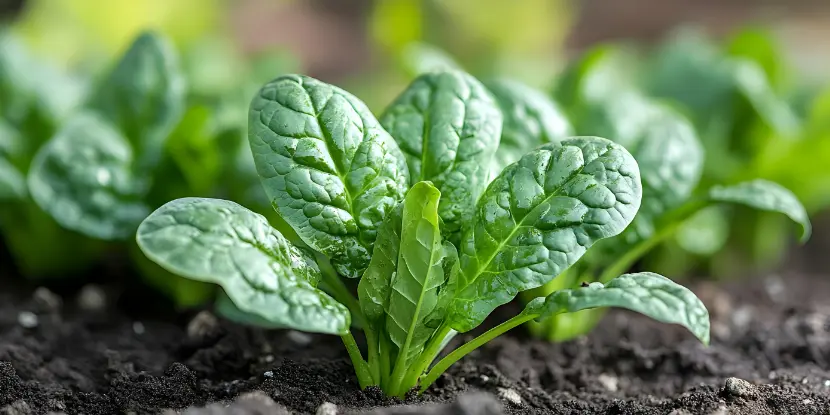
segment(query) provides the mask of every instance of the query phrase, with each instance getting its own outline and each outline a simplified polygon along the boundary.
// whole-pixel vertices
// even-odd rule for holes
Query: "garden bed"
[[[830,409],[830,307],[821,305],[830,294],[830,282],[820,276],[794,275],[753,279],[746,287],[734,282],[721,289],[710,283],[699,283],[693,288],[708,306],[712,317],[712,346],[705,348],[683,329],[663,325],[629,312],[613,311],[589,337],[556,346],[528,338],[521,328],[486,345],[446,373],[423,397],[410,397],[405,403],[384,398],[379,391],[361,391],[339,338],[288,331],[262,331],[215,320],[209,313],[176,313],[153,294],[131,286],[103,285],[103,293],[91,286],[56,288],[58,294],[25,288],[6,276],[0,303],[0,414],[63,412],[73,414],[155,413],[222,402],[207,409],[192,409],[186,413],[279,413],[280,406],[295,413],[315,413],[326,402],[336,405],[338,414],[373,410],[394,413],[482,413],[748,413],[826,414]],[[512,314],[496,312],[485,327]],[[470,395],[480,390],[491,395]],[[230,409],[226,405],[239,397]]]

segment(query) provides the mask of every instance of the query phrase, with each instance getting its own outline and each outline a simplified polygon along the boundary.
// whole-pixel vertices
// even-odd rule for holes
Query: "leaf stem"
[[[539,316],[537,314],[519,314],[482,334],[452,352],[439,361],[426,375],[422,380],[420,390],[421,394],[443,373],[452,365],[465,356],[479,347],[513,328],[533,319]]]
[[[366,318],[363,314],[358,301],[339,276],[335,272],[324,267],[321,267],[322,278],[326,289],[333,298],[348,308],[352,316],[353,323],[364,329],[368,327]]]
[[[421,357],[409,368],[404,377],[403,384],[407,389],[416,385],[421,375],[424,374],[440,352],[446,338],[452,330],[450,326],[446,324],[442,324],[437,330],[419,357]]]
[[[373,380],[369,366],[363,358],[359,349],[351,333],[347,332],[348,333],[340,336],[346,348],[354,368],[361,389],[364,389],[369,386],[377,384]]]
[[[603,270],[598,279],[599,282],[606,283],[612,279],[626,272],[641,258],[662,242],[676,233],[685,221],[708,204],[702,200],[693,200],[682,205],[673,212],[655,234],[648,238],[636,244],[613,262]]]
[[[366,336],[368,352],[368,363],[371,374],[375,384],[381,385],[382,379],[380,360],[379,345],[377,334],[375,332],[371,327],[367,327],[364,331],[365,336]]]

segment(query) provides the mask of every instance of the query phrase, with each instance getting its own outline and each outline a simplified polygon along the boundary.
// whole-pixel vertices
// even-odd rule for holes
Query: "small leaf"
[[[249,141],[258,173],[272,204],[306,244],[329,257],[338,273],[348,277],[359,277],[369,263],[371,246],[375,241],[377,230],[388,213],[402,200],[409,181],[405,161],[396,143],[380,125],[362,102],[347,92],[309,77],[289,75],[277,78],[263,86],[251,103],[249,115]]]
[[[544,285],[578,260],[596,241],[620,234],[633,219],[641,203],[642,189],[637,164],[631,155],[620,145],[599,137],[575,137],[544,146],[527,154],[518,162],[507,167],[490,185],[477,203],[472,225],[463,235],[460,256],[462,273],[459,277],[458,292],[450,306],[449,320],[456,331],[465,332],[479,325],[493,309],[512,300],[519,292]]]
[[[605,284],[595,282],[579,288],[560,290],[544,298],[537,298],[528,303],[522,314],[538,316],[537,321],[562,313],[570,313],[600,307],[618,307],[628,309],[645,315],[661,322],[681,325],[689,330],[702,342],[708,345],[710,338],[710,324],[708,311],[705,306],[691,291],[663,276],[647,272],[622,275]]]
[[[498,79],[486,83],[487,89],[492,93],[499,105],[504,118],[499,146],[494,158],[492,171],[494,176],[501,172],[506,166],[517,161],[528,152],[543,144],[560,140],[572,135],[572,128],[565,114],[551,99],[541,92],[519,82],[507,79]]]
[[[184,112],[185,94],[185,83],[175,51],[165,38],[151,32],[143,32],[133,43],[112,69],[96,87],[87,106],[102,114],[122,132],[136,150],[142,166],[154,164],[161,153],[164,141],[175,127]]]
[[[444,281],[442,262],[444,252],[439,228],[438,207],[441,193],[429,182],[419,182],[407,193],[402,213],[401,238],[396,275],[391,281],[387,314],[386,327],[389,337],[398,347],[401,353],[411,354],[422,349],[434,329],[427,328],[424,323],[425,317],[435,308],[438,298],[438,288]]]
[[[718,202],[726,202],[744,205],[759,210],[782,213],[801,226],[800,242],[805,243],[810,237],[812,229],[810,220],[805,209],[793,193],[777,183],[761,179],[757,179],[728,186],[715,186],[708,191],[710,200]]]
[[[412,184],[422,181],[432,181],[442,194],[439,213],[443,222],[442,232],[451,237],[460,232],[463,224],[469,223],[476,200],[487,185],[492,157],[498,145],[501,133],[502,115],[495,100],[480,82],[468,74],[458,71],[431,72],[420,76],[388,107],[381,118],[381,122],[398,143],[406,158]]]
[[[28,179],[29,190],[35,202],[62,226],[96,238],[109,240],[126,238],[132,234],[138,225],[149,213],[149,209],[141,199],[146,185],[132,173],[133,153],[127,141],[107,123],[92,114],[78,113],[48,142],[39,150],[30,168]]]
[[[396,272],[400,247],[402,218],[404,205],[402,201],[387,217],[379,228],[370,263],[360,280],[358,286],[358,295],[361,309],[369,322],[377,322],[384,317],[389,305],[390,284]]]
[[[220,285],[240,311],[262,317],[275,327],[282,327],[320,333],[343,334],[349,330],[350,316],[347,308],[315,287],[320,271],[309,254],[292,245],[280,234],[270,226],[265,218],[233,202],[218,199],[184,198],[167,203],[148,217],[138,229],[137,238],[138,245],[149,258],[168,270],[184,277]]]

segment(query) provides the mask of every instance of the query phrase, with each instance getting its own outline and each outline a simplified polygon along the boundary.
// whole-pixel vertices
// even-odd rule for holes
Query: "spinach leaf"
[[[500,141],[494,158],[492,172],[493,176],[497,175],[508,165],[519,160],[522,156],[531,150],[543,144],[560,140],[572,135],[572,128],[563,111],[549,98],[541,92],[522,83],[506,79],[497,79],[486,83],[487,88],[492,93],[499,105],[504,118]]]
[[[489,186],[477,203],[471,228],[464,233],[460,257],[462,273],[459,277],[458,292],[450,306],[448,319],[453,329],[463,333],[475,327],[495,308],[512,300],[518,292],[542,286],[573,264],[598,240],[620,234],[633,219],[641,203],[642,189],[636,161],[623,147],[606,139],[595,137],[576,137],[547,145],[526,155],[518,162],[507,167]]]
[[[801,226],[801,232],[800,239],[802,243],[806,242],[810,237],[812,229],[809,217],[805,209],[792,192],[777,183],[761,179],[757,179],[728,186],[715,186],[711,188],[708,195],[711,201],[735,203],[745,205],[759,210],[782,213]]]
[[[305,243],[329,257],[338,273],[348,277],[359,277],[369,263],[371,246],[374,242],[381,222],[403,197],[409,182],[404,158],[395,142],[379,124],[362,102],[346,91],[305,76],[290,75],[280,77],[266,84],[252,100],[249,115],[249,139],[256,166],[267,194],[283,219],[294,228]]]
[[[414,185],[406,195],[403,208],[399,252],[395,277],[391,280],[386,325],[389,337],[399,349],[401,354],[407,356],[420,351],[434,330],[427,327],[424,323],[424,318],[434,310],[438,299],[438,287],[444,283],[444,271],[442,265],[444,251],[439,228],[438,207],[441,193],[429,182],[419,182]]]
[[[101,114],[117,126],[136,151],[137,159],[141,168],[147,168],[154,165],[160,156],[164,141],[177,124],[184,111],[185,83],[176,54],[166,39],[151,32],[144,32],[139,36],[106,76],[99,83],[92,94],[87,106]]]
[[[140,226],[136,237],[139,246],[148,257],[172,272],[195,280],[215,283],[221,286],[239,310],[264,318],[275,326],[332,334],[344,334],[348,332],[351,318],[347,308],[315,287],[320,277],[319,271],[310,254],[292,245],[268,224],[265,218],[235,203],[217,199],[185,198],[170,202],[152,213]]]
[[[360,280],[358,287],[358,296],[361,309],[368,320],[375,323],[382,322],[389,307],[390,283],[395,277],[397,270],[401,239],[401,233],[404,203],[402,202],[390,213],[379,228],[369,265]]]
[[[397,141],[406,157],[411,185],[421,181],[432,181],[442,194],[438,213],[443,221],[442,233],[454,240],[472,217],[475,202],[488,183],[490,164],[501,134],[502,115],[493,97],[480,82],[468,74],[458,71],[430,72],[420,76],[390,105],[380,119],[383,125]]]
[[[708,344],[710,339],[710,328],[709,315],[705,306],[691,291],[663,276],[648,272],[625,274],[613,279],[606,284],[595,282],[579,288],[560,290],[544,298],[540,297],[528,303],[522,314],[536,316],[537,321],[562,313],[571,313],[598,307],[620,307],[640,313],[661,322],[681,325],[687,328],[704,344]]]
[[[0,120],[0,201],[18,200],[24,198],[27,194],[25,177],[13,162],[12,159],[19,155],[20,147],[22,147],[21,138],[19,135],[11,126]]]
[[[101,239],[120,239],[130,235],[150,210],[141,199],[147,184],[132,173],[133,153],[127,141],[106,122],[93,114],[77,113],[56,135],[39,150],[32,163],[28,177],[28,185],[33,200],[62,226]]]

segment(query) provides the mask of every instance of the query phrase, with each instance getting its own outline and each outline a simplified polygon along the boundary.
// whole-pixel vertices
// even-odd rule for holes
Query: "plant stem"
[[[452,330],[448,325],[442,324],[436,331],[432,338],[426,346],[420,357],[409,369],[404,376],[403,384],[407,389],[416,385],[421,375],[426,372],[430,365],[435,359],[440,352],[444,343],[444,339],[449,335]]]
[[[342,280],[336,273],[325,268],[321,267],[322,277],[328,292],[332,295],[334,299],[347,307],[352,315],[352,319],[360,328],[367,329],[368,325],[357,300]]]
[[[362,357],[361,353],[351,333],[349,332],[346,334],[341,336],[355,370],[361,389],[364,389],[369,386],[374,384],[370,369],[367,363]]]
[[[389,390],[391,370],[392,350],[388,337],[386,334],[379,336],[380,360],[380,369],[382,381],[381,388],[385,391]]]
[[[364,331],[367,340],[368,356],[368,363],[371,374],[375,384],[381,385],[382,379],[380,363],[379,346],[377,335],[371,327],[367,327]]]
[[[662,222],[665,224],[660,227],[658,231],[649,238],[640,242],[617,259],[602,272],[599,277],[599,282],[605,283],[629,270],[637,261],[662,242],[676,233],[685,221],[707,205],[705,201],[697,200],[693,200],[681,206],[668,216],[669,220]]]
[[[442,359],[430,370],[422,380],[420,390],[421,394],[443,373],[452,365],[471,352],[486,343],[511,329],[535,318],[539,315],[535,314],[530,315],[520,314],[491,329],[458,348]]]

